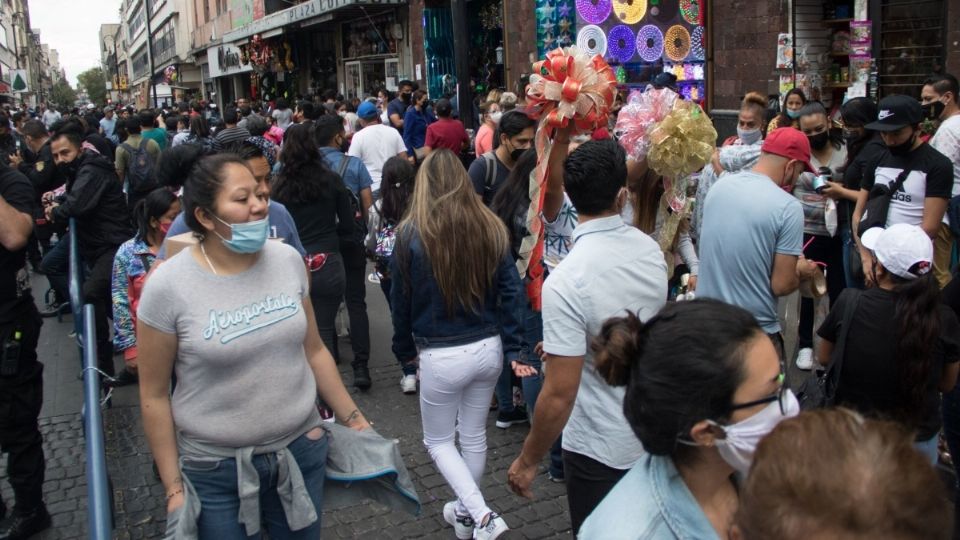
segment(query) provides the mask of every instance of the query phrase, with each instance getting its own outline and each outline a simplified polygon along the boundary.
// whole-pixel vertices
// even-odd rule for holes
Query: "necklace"
[[[210,267],[215,276],[219,275],[216,269],[207,255],[204,246],[202,242],[200,242],[199,245],[202,254],[206,262]]]

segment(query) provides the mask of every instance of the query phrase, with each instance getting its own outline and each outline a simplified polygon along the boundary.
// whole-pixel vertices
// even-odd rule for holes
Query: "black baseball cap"
[[[895,131],[904,127],[918,124],[923,121],[923,111],[919,102],[914,98],[904,95],[893,94],[883,98],[879,104],[879,110],[876,121],[866,125],[866,129],[878,131]]]

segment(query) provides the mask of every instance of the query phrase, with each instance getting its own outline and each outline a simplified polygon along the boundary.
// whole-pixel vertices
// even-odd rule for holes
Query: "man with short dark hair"
[[[482,196],[485,205],[489,205],[497,191],[504,184],[509,173],[519,158],[524,152],[532,147],[536,129],[536,121],[529,117],[523,111],[515,110],[504,114],[501,118],[494,136],[494,150],[478,157],[470,166],[468,172],[477,194]]]
[[[145,138],[152,140],[157,143],[161,151],[167,147],[167,139],[165,129],[158,127],[157,113],[150,109],[141,110],[138,115],[141,135]]]
[[[354,375],[354,386],[362,390],[368,389],[372,383],[368,369],[370,350],[369,322],[365,300],[366,286],[366,250],[362,241],[358,242],[353,238],[348,239],[340,238],[340,252],[343,260],[346,282],[345,297],[350,323],[350,340],[354,355],[352,366]],[[342,181],[360,204],[363,223],[366,223],[368,213],[373,201],[371,189],[373,181],[363,161],[357,158],[346,155],[340,151],[345,139],[343,123],[339,116],[331,115],[323,115],[315,124],[315,139],[326,162],[331,170],[341,173]]]
[[[427,126],[425,145],[427,153],[434,149],[441,148],[446,148],[459,155],[468,147],[470,139],[462,123],[458,120],[452,118],[452,107],[449,99],[443,98],[438,100],[435,109],[439,120]]]
[[[951,161],[953,168],[953,182],[951,197],[960,196],[960,101],[960,87],[955,76],[948,74],[933,76],[925,81],[921,93],[922,105],[925,109],[925,117],[939,121],[939,126],[928,144],[942,154]],[[944,216],[943,222],[934,241],[934,275],[942,289],[951,281],[950,262],[955,240],[950,230],[949,216]]]
[[[312,101],[302,100],[297,103],[294,113],[294,122],[300,124],[305,124],[309,125],[314,123],[321,115],[323,109],[318,108]]]
[[[238,126],[239,118],[239,114],[237,109],[233,107],[226,108],[223,118],[225,127],[217,132],[214,137],[220,147],[225,148],[229,146],[242,141],[251,136],[250,132],[246,128]]]
[[[580,217],[573,234],[573,248],[546,279],[542,290],[543,350],[547,372],[537,403],[531,429],[521,453],[508,470],[509,487],[517,494],[531,497],[530,488],[541,460],[562,431],[564,472],[574,536],[588,515],[643,454],[643,449],[623,414],[624,388],[609,386],[597,372],[589,344],[600,332],[605,320],[631,312],[644,322],[661,310],[667,295],[666,263],[658,244],[638,229],[625,224],[619,215],[626,201],[625,189],[627,172],[625,151],[613,140],[587,142],[572,152],[563,164],[563,184]],[[563,134],[554,144],[569,144]]]
[[[414,83],[408,80],[403,80],[398,83],[398,90],[397,97],[390,101],[388,105],[388,118],[392,126],[398,130],[402,135],[404,126],[404,117],[407,109],[411,103],[411,98],[414,88]]]
[[[82,292],[83,303],[92,303],[95,309],[98,362],[98,368],[109,376],[114,375],[113,354],[108,323],[108,314],[112,308],[111,283],[113,260],[117,248],[134,234],[121,183],[117,177],[114,167],[105,157],[83,148],[79,125],[72,122],[63,126],[50,137],[51,150],[57,167],[66,179],[67,187],[65,197],[45,208],[46,218],[56,223],[64,223],[74,217],[79,250],[88,269]]]
[[[131,209],[136,202],[145,196],[154,186],[150,184],[139,186],[130,186],[130,174],[131,167],[135,166],[135,154],[140,151],[145,151],[148,157],[153,160],[154,168],[159,161],[161,149],[156,142],[143,136],[141,130],[142,121],[138,118],[130,118],[125,123],[128,135],[127,139],[116,148],[115,165],[117,175],[127,194]]]

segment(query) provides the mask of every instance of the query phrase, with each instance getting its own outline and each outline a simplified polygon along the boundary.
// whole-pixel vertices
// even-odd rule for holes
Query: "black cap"
[[[670,72],[662,72],[653,77],[651,83],[656,89],[668,88],[676,92],[677,90],[677,84],[676,86],[677,76]]]
[[[895,131],[904,127],[918,124],[923,121],[923,111],[919,102],[914,98],[904,95],[893,94],[883,98],[879,104],[879,110],[876,121],[866,125],[867,129],[879,131]]]

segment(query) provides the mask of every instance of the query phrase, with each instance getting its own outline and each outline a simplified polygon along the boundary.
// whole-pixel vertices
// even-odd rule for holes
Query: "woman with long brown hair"
[[[454,527],[458,538],[495,538],[509,529],[503,519],[486,504],[478,486],[485,468],[486,448],[485,426],[490,400],[506,356],[520,376],[528,373],[518,365],[521,347],[521,326],[518,319],[523,293],[518,273],[511,254],[507,230],[498,217],[483,205],[459,159],[447,149],[431,152],[419,170],[409,208],[398,229],[390,272],[393,277],[391,304],[394,328],[393,351],[402,365],[419,358],[421,379],[420,403],[425,445],[436,465],[458,498],[444,506],[444,519]],[[458,430],[461,452],[454,444]]]

